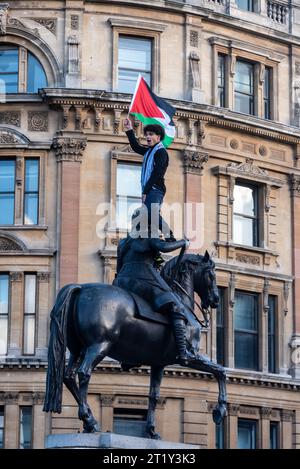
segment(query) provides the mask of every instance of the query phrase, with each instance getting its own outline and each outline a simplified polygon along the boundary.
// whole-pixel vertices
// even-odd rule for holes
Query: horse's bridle
[[[210,308],[206,309],[202,308],[200,304],[186,292],[186,290],[174,279],[173,278],[173,282],[193,303],[193,304],[197,306],[201,312],[204,320],[200,320],[189,306],[187,306],[188,308],[192,313],[203,328],[207,328],[210,326],[211,316],[211,310]]]

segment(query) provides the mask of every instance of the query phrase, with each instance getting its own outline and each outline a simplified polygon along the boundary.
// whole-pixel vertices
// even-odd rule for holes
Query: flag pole
[[[142,78],[142,75],[140,74],[139,73],[138,78],[136,84],[135,90],[132,98],[128,112],[128,116],[129,118],[130,111],[134,102],[136,95],[137,92],[139,87],[140,82]]]

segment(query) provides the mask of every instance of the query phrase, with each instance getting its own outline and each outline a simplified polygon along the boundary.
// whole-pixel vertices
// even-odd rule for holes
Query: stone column
[[[80,132],[59,132],[53,143],[53,147],[56,153],[57,161],[61,167],[61,183],[61,204],[60,209],[61,213],[58,213],[58,221],[60,218],[60,238],[59,261],[59,280],[60,287],[68,283],[73,283],[78,281],[78,252],[79,230],[80,192],[80,163],[82,162],[83,152],[86,146],[86,140]]]
[[[50,272],[37,272],[37,278],[38,286],[37,284],[38,296],[37,315],[36,319],[37,323],[37,337],[36,344],[37,342],[36,356],[40,358],[47,358],[48,331],[49,331],[48,323],[49,315],[49,284]]]
[[[204,212],[201,208],[202,197],[201,190],[201,178],[203,171],[204,163],[208,161],[208,154],[200,150],[193,146],[188,146],[183,153],[183,161],[185,181],[185,200],[184,223],[184,228],[185,234],[190,240],[190,251],[198,252],[203,247],[201,244],[204,240],[204,236],[199,237],[199,233],[201,233],[204,228],[203,223],[203,216]]]
[[[229,404],[228,407],[228,433],[227,437],[228,441],[228,448],[233,449],[237,449],[238,441],[238,419],[239,405],[231,404]]]
[[[32,449],[44,449],[44,442],[46,431],[46,414],[43,410],[44,397],[45,397],[44,393],[33,393],[32,397],[33,401],[33,426],[34,424],[33,433],[33,440]]]
[[[270,419],[272,415],[272,408],[264,407],[262,407],[261,410],[261,449],[270,449]]]
[[[293,412],[292,410],[288,410],[282,409],[281,412],[281,419],[282,423],[281,428],[281,443],[280,448],[283,449],[292,449],[292,422]]]
[[[4,393],[5,409],[5,424],[4,441],[4,445],[5,449],[15,449],[19,447],[19,429],[20,421],[19,414],[18,397],[18,393]]]
[[[291,364],[292,373],[295,378],[300,378],[300,176],[292,174],[291,179],[292,211],[292,224],[293,254],[293,263],[294,287],[293,289],[294,301],[293,335],[290,344],[292,349]]]
[[[234,368],[235,364],[234,338],[234,316],[235,294],[235,290],[236,274],[232,273],[230,275],[229,287],[228,302],[227,301],[228,315],[224,317],[226,322],[225,325],[225,329],[227,332],[227,351],[225,348],[225,361],[228,356],[227,366],[230,368]]]
[[[9,336],[8,345],[8,356],[17,357],[21,355],[22,351],[22,347],[23,337],[22,338],[23,325],[23,272],[10,272],[11,295],[10,318]]]
[[[296,410],[295,413],[295,422],[293,428],[293,440],[295,445],[294,449],[300,449],[300,410]]]
[[[101,407],[101,420],[100,425],[102,433],[103,432],[108,432],[106,431],[112,432],[113,430],[113,404],[115,397],[114,395],[106,395],[102,394],[99,398],[100,399]]]

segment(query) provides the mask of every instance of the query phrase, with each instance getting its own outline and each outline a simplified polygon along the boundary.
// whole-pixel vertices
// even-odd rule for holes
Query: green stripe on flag
[[[151,117],[147,117],[142,114],[136,113],[130,113],[133,115],[145,125],[156,124],[157,124],[164,128],[165,132],[165,137],[163,141],[162,140],[163,145],[167,148],[173,141],[175,136],[175,126],[174,128],[174,132],[170,133],[168,128],[162,125],[160,121],[156,119]]]

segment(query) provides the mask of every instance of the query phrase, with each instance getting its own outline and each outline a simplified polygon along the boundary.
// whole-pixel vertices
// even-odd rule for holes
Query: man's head
[[[150,124],[144,127],[144,134],[146,138],[148,147],[151,147],[163,140],[165,136],[165,132],[162,126],[161,126],[157,124]]]

